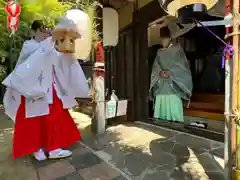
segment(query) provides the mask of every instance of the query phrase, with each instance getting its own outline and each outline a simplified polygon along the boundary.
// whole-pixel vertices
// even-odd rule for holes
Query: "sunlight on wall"
[[[152,46],[160,43],[160,29],[159,25],[155,25],[155,26],[148,27],[148,47],[151,47]]]
[[[133,15],[132,17],[133,9],[133,4],[129,3],[123,7],[119,10],[119,30],[123,29],[124,28],[128,25],[132,23]],[[154,0],[138,0],[138,9],[142,8],[144,6]]]
[[[152,1],[154,0],[138,0],[138,9],[139,9],[146,5]]]
[[[133,15],[132,17],[133,9],[133,5],[130,3],[126,5],[119,10],[119,30],[123,29],[123,28],[132,23]]]

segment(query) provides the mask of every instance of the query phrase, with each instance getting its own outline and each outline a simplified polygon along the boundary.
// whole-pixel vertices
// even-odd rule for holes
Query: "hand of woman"
[[[169,73],[166,71],[162,71],[158,74],[161,76],[167,78],[165,77],[169,77]]]

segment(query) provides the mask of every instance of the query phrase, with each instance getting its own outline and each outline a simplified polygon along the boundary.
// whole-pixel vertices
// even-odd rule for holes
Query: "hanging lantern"
[[[5,9],[8,14],[8,29],[12,31],[13,32],[18,29],[19,23],[19,17],[21,12],[21,8],[20,4],[16,1],[15,0],[11,0],[7,2],[5,6]]]
[[[55,27],[52,32],[52,36],[54,41],[55,41],[55,48],[59,51],[65,53],[73,53],[74,57],[78,59],[84,60],[88,58],[91,50],[91,43],[92,43],[90,27],[90,19],[88,15],[82,11],[77,9],[72,9],[68,11],[67,11],[65,15],[61,17],[59,22]]]
[[[81,36],[81,38],[76,39],[75,42],[75,52],[74,54],[76,59],[80,59],[86,61],[87,61],[91,51],[92,43],[91,28],[90,30],[91,24],[90,19],[88,15],[84,12],[78,9],[72,9],[68,11],[67,11],[65,15],[66,18],[69,19],[73,20],[73,24],[75,24],[77,30]]]
[[[111,7],[104,7],[103,10],[103,45],[104,47],[109,46],[116,46],[118,42],[119,26],[119,19],[117,10]]]

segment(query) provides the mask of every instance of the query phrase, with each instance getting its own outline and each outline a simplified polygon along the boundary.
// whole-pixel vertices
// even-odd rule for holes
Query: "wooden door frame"
[[[147,34],[148,24],[153,21],[157,19],[165,14],[164,10],[160,6],[158,0],[155,0],[133,13],[133,27],[134,61],[135,66],[134,79],[134,88],[135,86],[134,92],[135,96],[134,97],[134,108],[133,113],[136,121],[148,121],[148,104],[149,80],[148,75],[149,71],[148,66],[148,39]]]

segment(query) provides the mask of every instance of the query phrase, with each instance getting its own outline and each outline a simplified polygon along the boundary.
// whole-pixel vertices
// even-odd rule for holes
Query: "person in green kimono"
[[[160,29],[161,44],[163,48],[158,50],[157,55],[154,61],[151,74],[151,81],[149,93],[150,93],[150,100],[154,101],[154,118],[159,120],[184,121],[183,108],[183,99],[189,102],[192,94],[192,78],[187,59],[183,50],[179,44],[173,44],[172,41],[170,32],[167,26]]]

